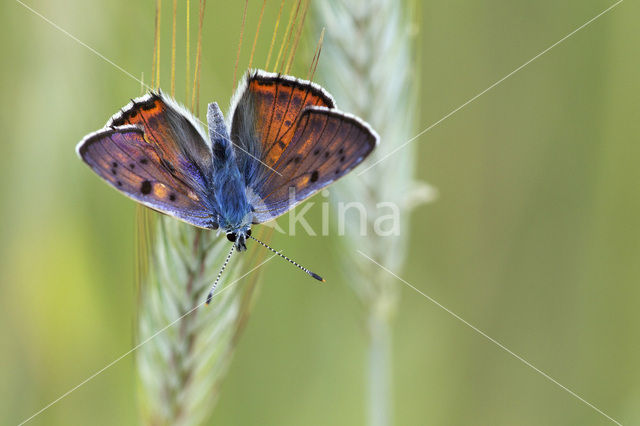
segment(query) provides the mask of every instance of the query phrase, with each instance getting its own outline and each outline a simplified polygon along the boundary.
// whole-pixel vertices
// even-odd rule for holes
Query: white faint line
[[[512,351],[495,339],[491,337],[443,305],[385,267],[370,257],[360,250],[357,250],[361,255],[402,282],[409,287],[442,309],[464,324],[472,329],[526,365],[582,402],[611,421],[621,426],[623,425],[592,404],[541,370],[522,357]]]
[[[146,85],[143,81],[109,59],[105,56],[70,33],[20,0],[15,1],[45,21],[64,34],[91,51],[93,53],[131,78],[138,82],[148,90],[153,90],[150,86]],[[234,146],[272,171],[281,176],[283,175],[254,156],[232,141],[230,141]],[[194,116],[203,126],[207,126],[199,118]]]
[[[132,348],[84,380],[38,411],[28,418],[22,421],[18,426],[21,426],[28,422],[46,410],[72,393],[76,390],[96,377],[106,370],[114,365],[166,330],[174,325],[185,317],[189,315],[206,303],[206,301],[199,304],[184,314]],[[275,257],[275,254],[270,257],[237,279],[227,285],[212,297],[215,298],[239,281]]]
[[[611,6],[606,9],[547,48],[539,53],[535,56],[521,65],[517,68],[494,83],[487,88],[447,114],[437,121],[421,131],[413,137],[384,156],[357,174],[360,176],[378,164],[405,147],[410,143],[462,109],[513,75],[569,38],[623,2],[625,0],[619,0]]]
[[[96,50],[65,30],[55,23],[32,8],[20,0],[16,0],[17,4],[18,3],[48,23],[58,30],[66,35],[92,52],[96,55],[116,68],[131,78],[138,82],[142,82],[138,78],[123,68],[112,61]],[[145,87],[149,87],[145,85]]]

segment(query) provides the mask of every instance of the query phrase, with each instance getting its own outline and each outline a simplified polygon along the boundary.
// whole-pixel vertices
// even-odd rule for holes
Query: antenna
[[[248,237],[256,241],[264,247],[286,260],[312,277],[319,281],[324,282],[326,281],[322,277],[306,268],[302,266],[288,257],[282,254],[281,252],[277,251],[258,239],[248,234]]]
[[[225,261],[222,266],[212,287],[208,295],[206,300],[206,304],[209,305],[213,296],[213,294],[217,286],[223,272],[224,271],[235,248],[235,244],[232,244],[231,249],[228,254]]]

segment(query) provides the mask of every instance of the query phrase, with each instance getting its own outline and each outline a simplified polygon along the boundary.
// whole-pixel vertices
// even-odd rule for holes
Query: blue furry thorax
[[[226,167],[218,169],[214,169],[213,183],[215,200],[218,208],[217,209],[220,215],[219,226],[226,231],[238,231],[251,223],[251,208],[246,197],[244,179],[241,175],[234,160]]]

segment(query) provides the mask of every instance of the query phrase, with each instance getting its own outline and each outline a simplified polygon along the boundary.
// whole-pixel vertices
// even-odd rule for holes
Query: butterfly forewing
[[[332,97],[318,85],[286,76],[258,71],[247,73],[243,86],[232,103],[231,132],[239,168],[244,175],[253,210],[253,223],[261,223],[281,215],[298,203],[344,175],[363,160],[375,147],[378,137],[368,125],[357,118],[336,110]]]
[[[206,141],[206,136],[191,113],[161,92],[153,92],[134,100],[109,120],[106,127],[116,127],[124,125],[136,125],[143,129],[147,140],[154,145],[164,168],[194,188],[204,192],[209,178],[209,173],[212,163],[212,154],[210,146]]]
[[[145,138],[145,133],[141,128],[129,125],[104,129],[86,137],[78,146],[78,154],[96,173],[112,186],[131,198],[157,211],[168,214],[193,225],[205,228],[217,228],[206,199],[189,185],[166,169],[155,145]]]
[[[244,175],[246,183],[250,186],[268,174],[291,142],[297,121],[306,107],[313,106],[334,107],[334,102],[331,96],[318,85],[291,77],[259,71],[247,73],[232,105],[231,137],[234,142],[237,161],[239,169]]]

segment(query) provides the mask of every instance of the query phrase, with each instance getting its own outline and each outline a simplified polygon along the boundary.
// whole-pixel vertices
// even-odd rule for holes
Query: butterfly
[[[101,178],[123,194],[148,207],[197,227],[225,232],[228,239],[233,243],[223,269],[234,249],[246,251],[246,239],[253,239],[318,280],[324,281],[320,276],[301,266],[251,235],[251,225],[267,222],[283,214],[349,172],[371,154],[379,140],[377,133],[363,120],[338,110],[332,96],[319,85],[290,76],[251,69],[243,77],[231,101],[231,107],[226,121],[217,103],[209,103],[207,113],[208,136],[191,112],[158,89],[133,100],[109,119],[104,128],[88,135],[76,147],[77,154]],[[207,299],[209,303],[222,269]]]

